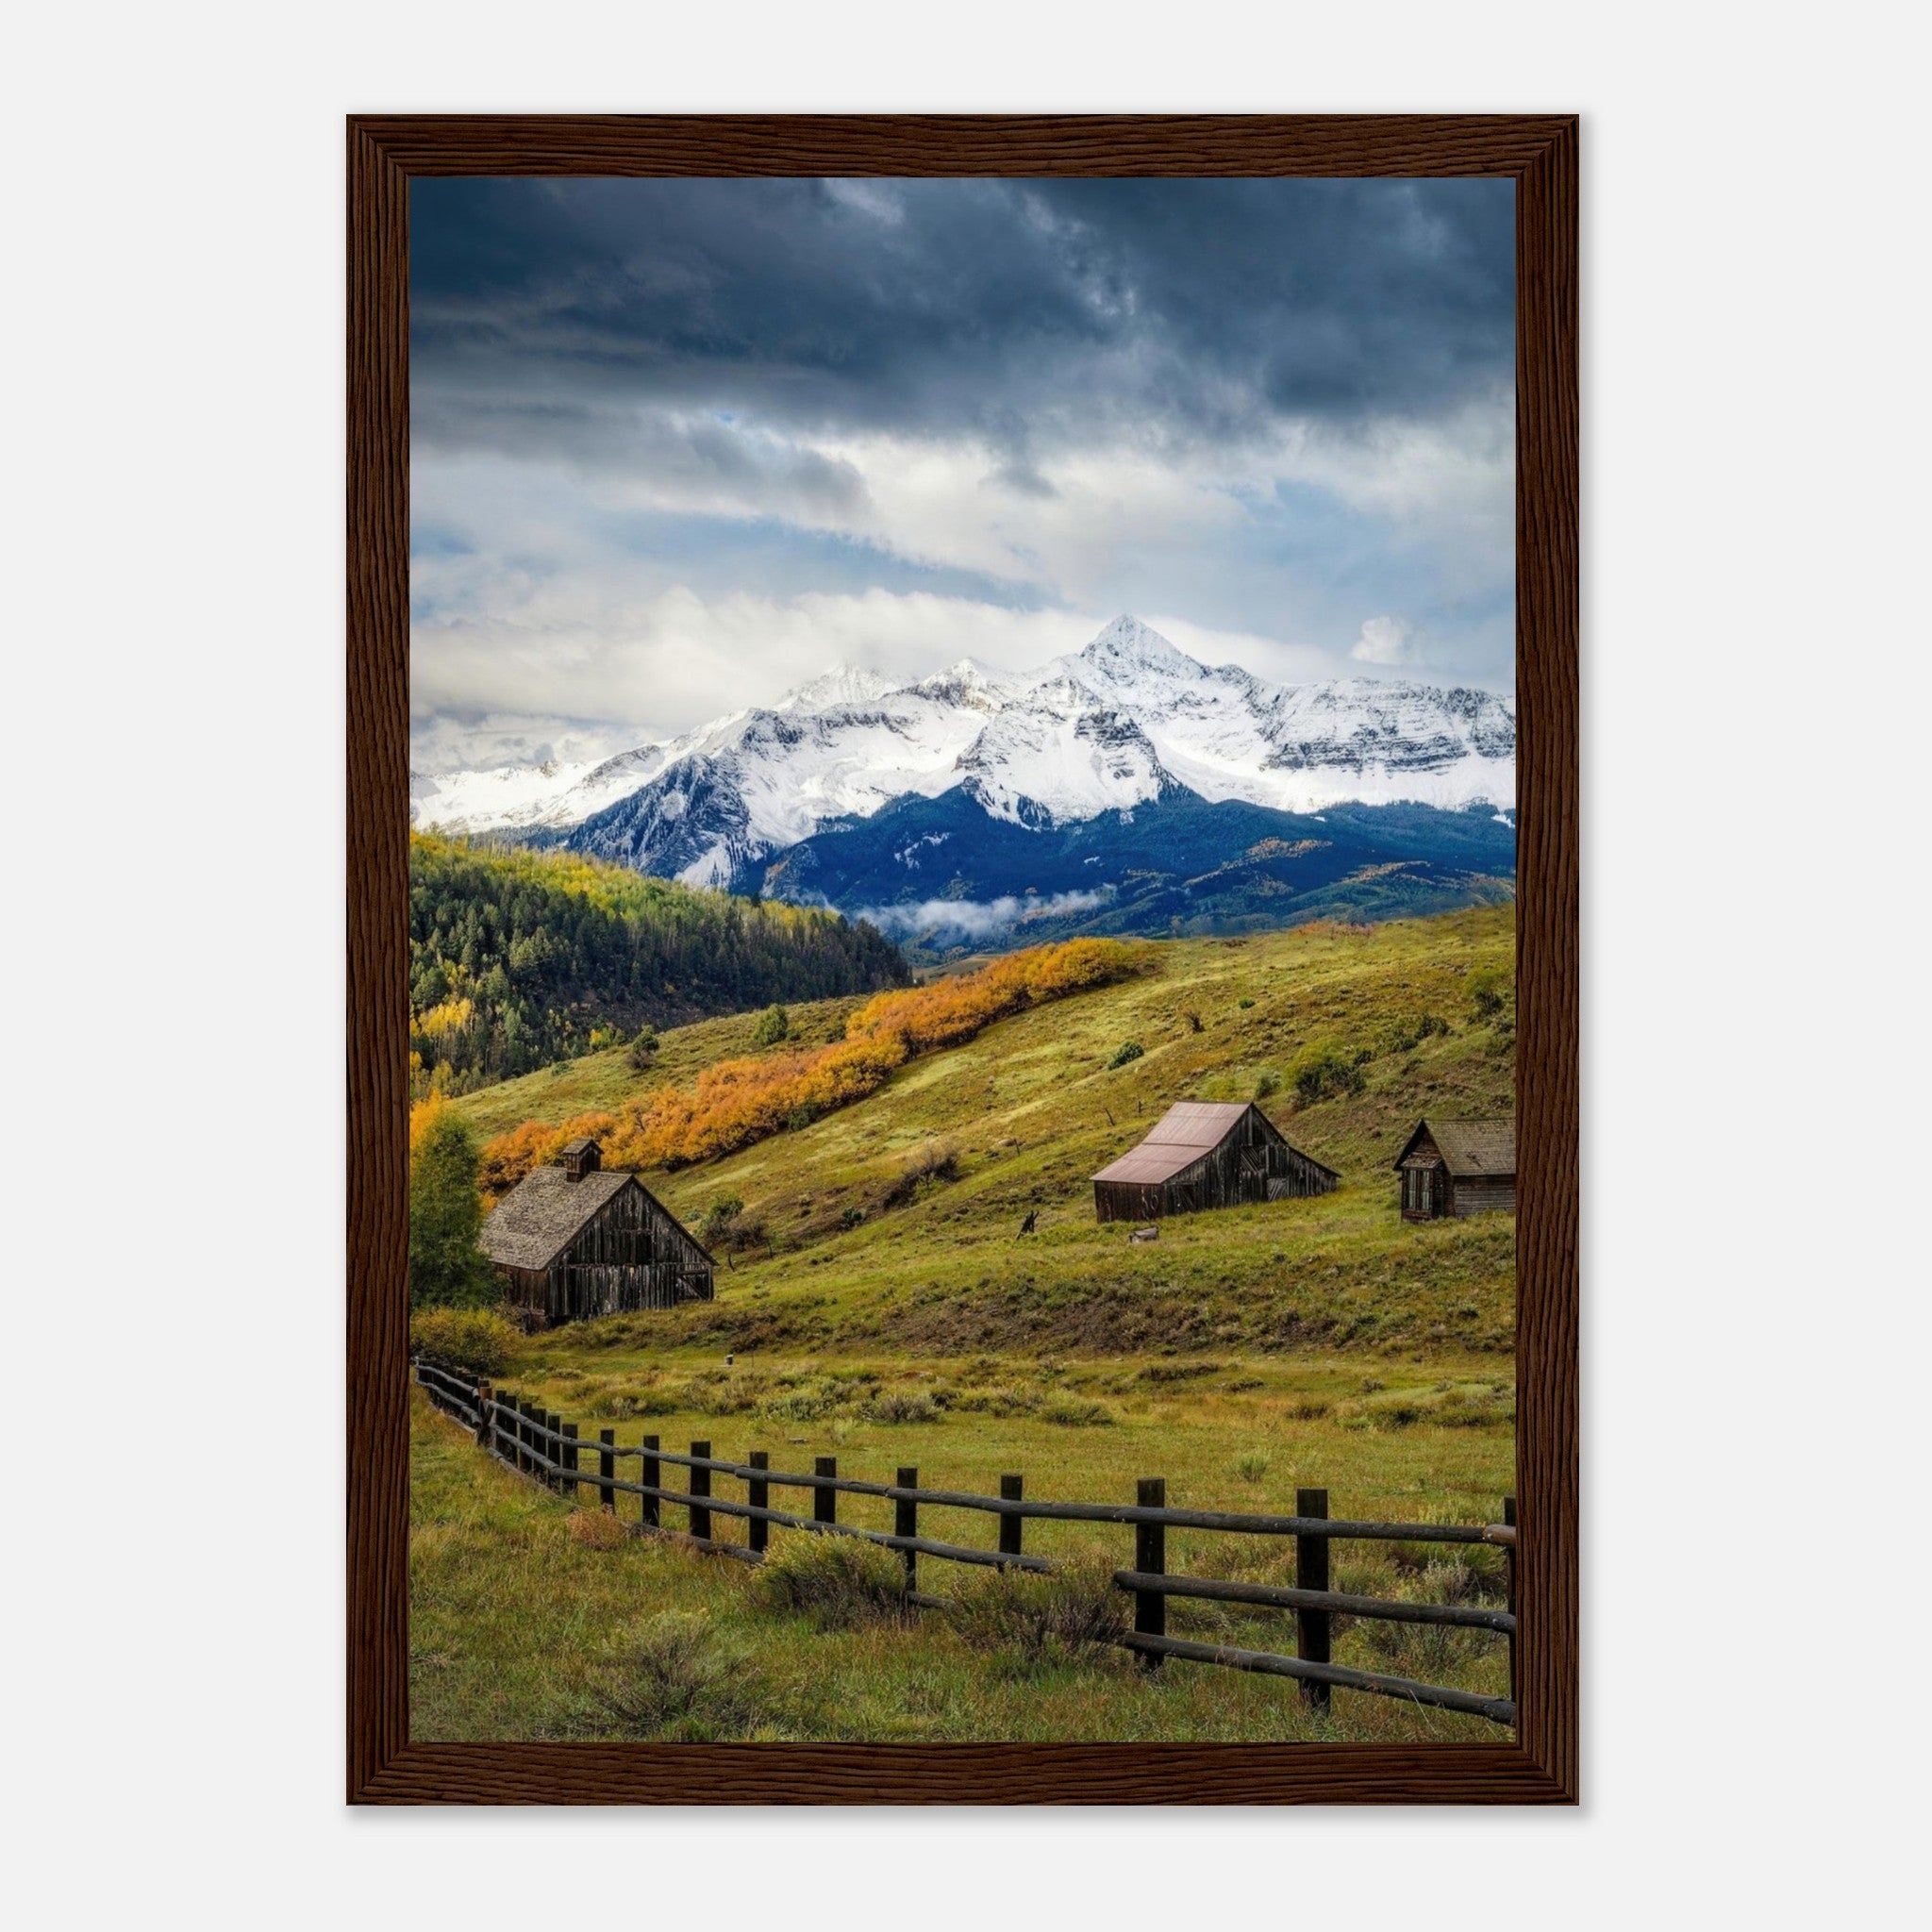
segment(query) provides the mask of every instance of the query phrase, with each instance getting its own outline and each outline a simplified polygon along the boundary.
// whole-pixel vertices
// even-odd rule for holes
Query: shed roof
[[[1424,1135],[1432,1141],[1451,1176],[1513,1176],[1516,1172],[1516,1143],[1514,1116],[1488,1118],[1425,1119],[1420,1122],[1392,1165],[1400,1167]]]
[[[1218,1145],[1251,1109],[1251,1103],[1223,1103],[1181,1102],[1174,1104],[1144,1138],[1142,1144],[1192,1145],[1203,1150]]]
[[[561,1150],[564,1155],[575,1155],[588,1150],[596,1151],[599,1143],[589,1136],[580,1136],[566,1142]]]
[[[1174,1178],[1221,1144],[1251,1111],[1274,1135],[1276,1130],[1251,1104],[1184,1102],[1174,1104],[1138,1145],[1091,1176],[1092,1181],[1151,1186]]]
[[[561,1167],[548,1166],[535,1168],[502,1199],[484,1224],[478,1241],[491,1260],[508,1268],[546,1270],[600,1210],[627,1186],[637,1185],[635,1175],[625,1171],[596,1171],[573,1183]]]

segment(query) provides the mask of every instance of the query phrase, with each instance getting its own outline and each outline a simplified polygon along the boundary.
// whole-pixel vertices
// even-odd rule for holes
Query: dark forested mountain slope
[[[1157,936],[1254,931],[1327,918],[1374,921],[1428,914],[1464,905],[1507,902],[1514,894],[1516,832],[1507,816],[1485,805],[1456,811],[1421,805],[1332,805],[1320,813],[1288,813],[1232,800],[1210,802],[1182,789],[1077,823],[1034,828],[989,816],[963,786],[936,798],[904,797],[868,818],[833,821],[819,834],[738,874],[739,890],[842,907],[880,925],[921,957],[1031,943],[1084,933]]]
[[[904,985],[910,975],[897,950],[874,929],[817,908],[753,901],[690,888],[566,854],[497,850],[418,835],[410,847],[410,1040],[415,1084],[462,1091],[627,1036],[642,1024],[666,1025],[778,1002],[818,999]]]

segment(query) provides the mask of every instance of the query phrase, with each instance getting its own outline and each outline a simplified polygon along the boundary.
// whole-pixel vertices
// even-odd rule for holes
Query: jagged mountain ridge
[[[896,689],[878,675],[840,666],[768,708],[754,708],[598,764],[463,774],[414,781],[411,810],[418,823],[453,831],[519,830],[690,884],[726,884],[832,827],[864,821],[896,801],[961,792],[987,818],[1026,830],[1047,831],[1181,794],[1298,814],[1342,803],[1514,807],[1514,716],[1510,702],[1482,691],[1362,680],[1284,688],[1232,666],[1205,667],[1136,619],[1119,618],[1082,650],[1021,676],[1003,675],[967,660]]]

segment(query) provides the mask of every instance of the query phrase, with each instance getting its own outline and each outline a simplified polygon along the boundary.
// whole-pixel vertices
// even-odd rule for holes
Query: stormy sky
[[[1279,680],[1390,675],[1513,688],[1513,198],[1507,181],[418,180],[411,184],[412,758],[419,770],[603,754],[776,696],[839,660],[914,678],[966,656],[1017,669],[1080,647],[1109,617],[1132,611],[1198,657]]]

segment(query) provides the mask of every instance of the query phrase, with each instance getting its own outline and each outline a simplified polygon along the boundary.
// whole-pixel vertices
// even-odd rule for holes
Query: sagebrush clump
[[[1047,1402],[1038,1410],[1041,1420],[1060,1426],[1080,1427],[1111,1425],[1115,1421],[1114,1412],[1105,1403],[1062,1395]]]
[[[900,1621],[908,1614],[906,1572],[898,1556],[860,1538],[835,1534],[810,1533],[788,1536],[772,1550],[753,1576],[753,1598],[766,1608],[805,1614],[822,1630],[847,1629],[863,1624]]]
[[[1347,1096],[1361,1092],[1366,1083],[1361,1069],[1369,1055],[1351,1051],[1332,1041],[1321,1041],[1304,1048],[1290,1065],[1289,1075],[1298,1104],[1303,1107],[1312,1106],[1324,1098]]]
[[[419,1310],[409,1317],[409,1351],[449,1368],[485,1376],[500,1374],[508,1369],[524,1339],[518,1326],[492,1309],[437,1307]]]
[[[1113,1567],[1104,1552],[1095,1549],[1064,1561],[1052,1572],[991,1571],[969,1576],[958,1586],[945,1614],[960,1640],[974,1648],[1001,1655],[1028,1669],[1077,1660],[1112,1642],[1128,1627],[1128,1599],[1113,1583]]]
[[[762,1687],[747,1652],[719,1636],[704,1614],[668,1611],[653,1617],[614,1661],[593,1699],[610,1733],[626,1738],[677,1741],[712,1741],[742,1737],[762,1722]]]
[[[872,1421],[894,1424],[915,1424],[938,1423],[943,1419],[943,1412],[930,1392],[924,1391],[884,1391],[875,1395],[866,1404],[865,1412]]]

